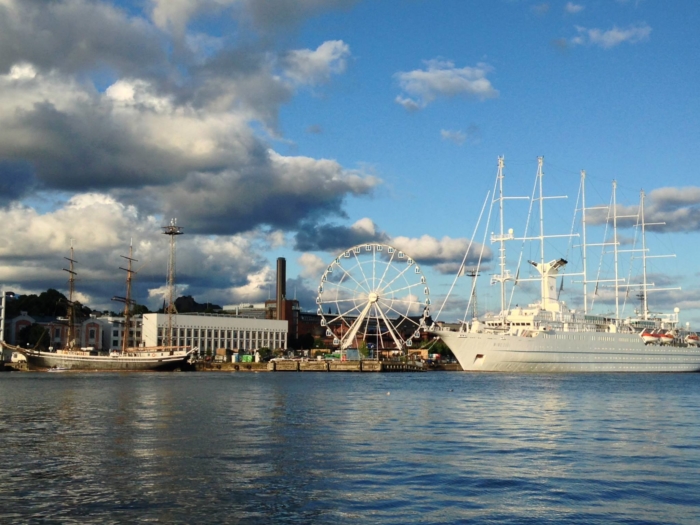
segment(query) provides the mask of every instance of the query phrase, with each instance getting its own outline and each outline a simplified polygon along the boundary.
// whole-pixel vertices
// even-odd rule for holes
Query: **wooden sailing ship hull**
[[[194,350],[163,350],[151,351],[140,349],[136,352],[124,354],[102,355],[90,355],[86,353],[65,353],[47,352],[31,349],[24,349],[6,345],[14,351],[18,351],[26,357],[28,367],[33,370],[45,370],[59,368],[70,370],[99,371],[136,371],[185,369],[188,365]]]

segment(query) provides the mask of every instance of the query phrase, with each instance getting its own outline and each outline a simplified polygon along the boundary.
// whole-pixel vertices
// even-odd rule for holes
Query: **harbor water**
[[[0,488],[0,523],[277,523],[350,524],[462,523],[695,524],[700,517],[700,374],[517,375],[452,373],[355,374],[329,373],[196,373],[9,373],[0,375]]]

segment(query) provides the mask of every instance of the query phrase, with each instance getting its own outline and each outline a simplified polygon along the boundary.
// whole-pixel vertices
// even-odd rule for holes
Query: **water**
[[[700,516],[700,375],[652,374],[628,375],[516,375],[449,373],[395,374],[297,373],[189,373],[79,374],[13,373],[0,375],[0,523],[312,523],[317,524],[492,523],[697,523]]]

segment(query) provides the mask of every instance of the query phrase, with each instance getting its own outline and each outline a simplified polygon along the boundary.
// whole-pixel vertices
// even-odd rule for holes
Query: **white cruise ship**
[[[644,211],[644,195],[642,191],[637,221],[641,231],[641,248],[637,250],[643,263],[642,282],[638,286],[642,307],[633,317],[619,318],[620,290],[627,291],[633,286],[619,277],[616,263],[613,284],[616,313],[611,315],[594,315],[585,311],[574,311],[558,298],[556,281],[568,262],[562,258],[545,262],[544,247],[540,251],[540,262],[527,261],[538,271],[541,291],[539,300],[524,307],[509,307],[506,302],[506,283],[518,284],[505,267],[505,241],[516,240],[512,230],[503,233],[503,159],[499,158],[497,182],[499,194],[492,201],[492,207],[497,203],[500,207],[501,227],[500,234],[492,234],[491,241],[499,244],[500,273],[492,277],[492,283],[501,285],[501,312],[462,322],[459,329],[450,329],[439,323],[433,324],[429,332],[440,337],[449,347],[465,371],[523,372],[700,372],[700,351],[697,334],[679,323],[679,308],[668,314],[649,313],[646,295],[655,288],[646,281],[646,255]],[[540,211],[540,235],[521,240],[539,240],[541,248],[548,236],[544,234],[542,183],[542,157],[538,162],[537,183]],[[582,199],[583,245],[583,270],[580,274],[583,284],[584,305],[588,305],[587,285],[594,283],[586,278],[585,191]],[[617,261],[618,253],[617,220],[613,215],[613,238],[610,245]],[[615,191],[617,185],[613,182],[612,214],[616,214]],[[581,189],[585,189],[585,172],[581,172]],[[478,274],[478,268],[471,273],[473,278]],[[475,280],[471,292],[474,299]]]

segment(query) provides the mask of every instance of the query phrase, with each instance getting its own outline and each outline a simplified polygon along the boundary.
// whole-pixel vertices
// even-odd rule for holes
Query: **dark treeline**
[[[63,317],[67,316],[68,301],[65,295],[54,289],[49,289],[37,295],[33,294],[8,296],[6,303],[7,310],[4,315],[9,319],[19,316],[22,311],[33,317]],[[222,309],[219,305],[211,303],[199,303],[190,295],[176,298],[175,303],[176,308],[179,313],[199,312],[211,312]],[[87,317],[91,314],[96,313],[107,315],[121,315],[124,311],[120,309],[105,311],[94,310],[75,301],[77,317]],[[151,312],[147,306],[138,304],[132,304],[131,311],[132,315],[139,315]],[[164,310],[165,305],[157,311],[161,314]]]

